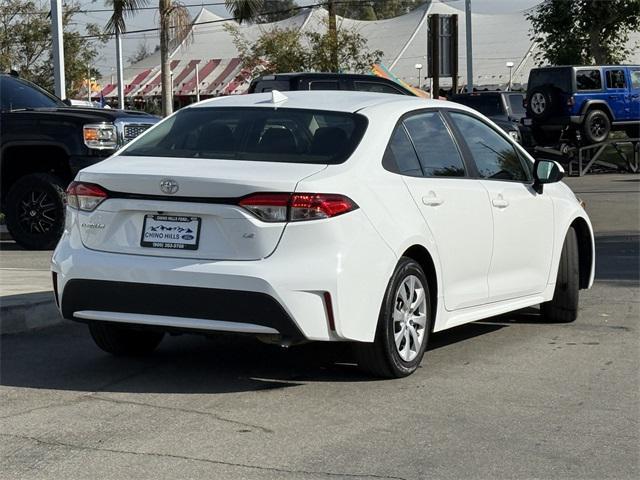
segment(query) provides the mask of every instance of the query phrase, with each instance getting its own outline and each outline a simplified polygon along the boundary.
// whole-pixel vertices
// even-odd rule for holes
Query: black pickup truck
[[[49,249],[54,247],[64,228],[65,190],[80,169],[100,161],[159,121],[159,118],[142,112],[91,108],[71,107],[38,86],[9,74],[0,74],[0,210],[4,213],[8,230],[16,242],[27,249]]]

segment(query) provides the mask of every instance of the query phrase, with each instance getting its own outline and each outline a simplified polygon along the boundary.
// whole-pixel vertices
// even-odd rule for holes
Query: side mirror
[[[68,106],[72,106],[71,100],[67,98],[64,98],[66,99],[62,100],[63,103]]]
[[[543,184],[555,183],[561,180],[564,176],[565,172],[562,166],[556,161],[544,159],[538,159],[534,165],[534,179],[533,188],[538,193],[543,193]]]

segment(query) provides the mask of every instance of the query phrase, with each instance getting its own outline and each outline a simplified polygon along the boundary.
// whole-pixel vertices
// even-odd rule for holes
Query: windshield
[[[123,155],[134,156],[181,157],[193,158],[322,164],[335,164],[344,162],[356,148],[366,128],[367,121],[364,116],[348,113],[284,108],[226,107],[199,107],[183,109],[141,137],[124,150]]]
[[[473,95],[462,95],[453,97],[453,101],[470,107],[487,116],[491,116],[504,115],[503,107],[500,95],[496,94],[479,94]]]
[[[507,96],[508,100],[510,109],[513,115],[518,116],[525,116],[526,111],[523,105],[523,100],[524,96],[521,94],[510,94]]]
[[[0,99],[2,111],[6,111],[37,108],[53,108],[65,106],[60,100],[41,89],[29,83],[13,77],[4,75],[0,77]]]

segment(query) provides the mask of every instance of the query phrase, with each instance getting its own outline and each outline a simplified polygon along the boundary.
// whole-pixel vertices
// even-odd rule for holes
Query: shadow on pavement
[[[626,281],[634,283],[640,283],[640,236],[637,232],[627,234],[607,234],[597,235],[595,240],[596,248],[596,281]]]
[[[62,326],[30,334],[4,336],[1,340],[0,384],[15,387],[94,392],[183,393],[188,394],[237,392],[289,388],[308,382],[348,382],[373,381],[358,370],[349,344],[314,343],[285,349],[261,343],[249,337],[224,335],[208,338],[188,335],[166,338],[156,353],[145,358],[116,358],[101,352],[93,343],[84,325],[68,323]],[[597,281],[637,282],[639,278],[640,237],[637,233],[624,234],[604,234],[597,237]],[[434,334],[429,345],[430,350],[471,341],[476,337],[487,335],[513,324],[544,323],[536,307],[522,310]]]
[[[286,388],[309,382],[342,382],[375,381],[358,370],[350,345],[346,343],[312,343],[284,349],[277,346],[263,344],[250,337],[223,335],[208,338],[190,335],[166,338],[155,353],[147,357],[137,358],[114,357],[100,351],[93,343],[85,326],[80,324],[67,324],[31,334],[2,336],[0,372],[0,384],[7,386],[61,390],[145,393],[224,393]],[[476,337],[489,334],[505,326],[473,323],[433,335],[429,350],[468,341]]]

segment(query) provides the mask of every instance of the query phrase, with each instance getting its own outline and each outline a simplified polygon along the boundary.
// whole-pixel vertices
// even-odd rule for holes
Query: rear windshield
[[[534,88],[544,86],[553,87],[560,90],[565,93],[570,93],[572,90],[572,70],[569,68],[555,68],[553,69],[535,69],[531,70],[527,87],[528,91],[530,91]]]
[[[320,164],[335,164],[344,162],[356,148],[364,133],[367,123],[366,118],[358,114],[286,108],[217,107],[207,108],[200,107],[183,109],[143,136],[123,151],[122,155],[194,158]]]
[[[496,94],[480,94],[476,95],[466,95],[453,97],[453,101],[470,107],[487,116],[503,115],[504,113],[500,95]]]

